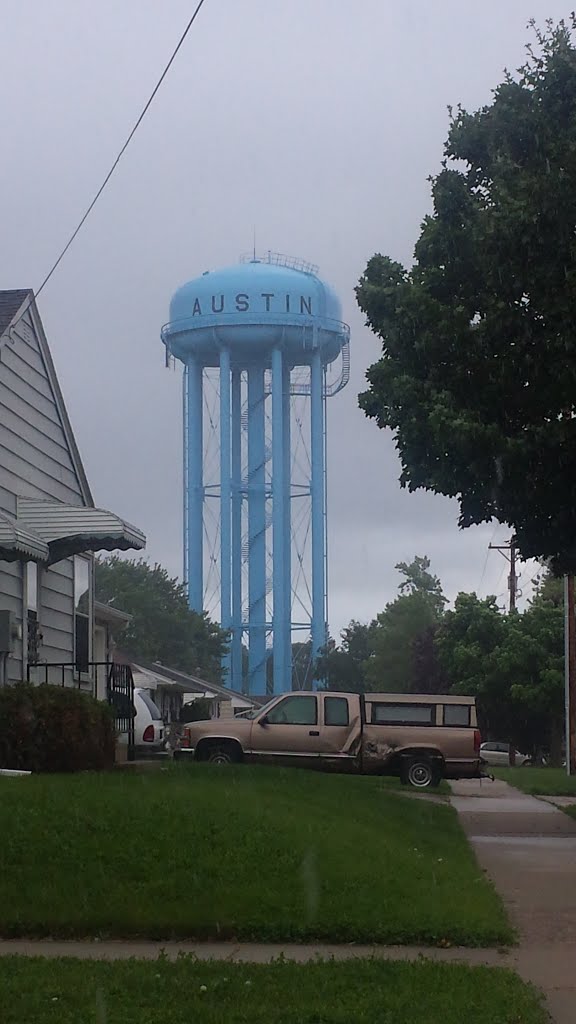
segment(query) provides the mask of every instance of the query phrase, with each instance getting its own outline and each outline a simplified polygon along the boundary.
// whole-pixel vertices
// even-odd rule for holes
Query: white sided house
[[[95,507],[67,413],[36,304],[30,290],[0,291],[0,684],[27,680],[80,686],[104,698],[106,691],[105,670],[98,679],[97,665],[109,662],[112,632],[123,625],[114,621],[112,612],[94,607],[93,552],[145,548],[145,536],[116,514]]]

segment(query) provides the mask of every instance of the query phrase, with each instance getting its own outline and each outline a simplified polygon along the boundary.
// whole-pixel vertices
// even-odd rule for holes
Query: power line
[[[489,556],[491,548],[497,532],[501,524],[499,521],[497,521],[493,531],[492,537],[489,545],[487,549],[481,576],[479,585],[478,586],[478,592],[480,592],[485,575]]]
[[[177,43],[153,90],[103,181],[70,237],[54,263],[20,315],[17,320],[10,324],[10,328],[15,326],[28,310],[32,301],[38,297],[51,278],[74,241],[106,188],[124,154],[146,115],[200,11],[206,0],[199,0],[196,7]]]

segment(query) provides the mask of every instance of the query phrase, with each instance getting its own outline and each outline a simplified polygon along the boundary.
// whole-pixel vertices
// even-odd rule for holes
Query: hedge
[[[44,684],[39,686],[24,683],[0,688],[0,767],[37,772],[70,772],[86,770],[103,770],[111,768],[114,762],[116,737],[113,713],[108,705],[77,689]]]

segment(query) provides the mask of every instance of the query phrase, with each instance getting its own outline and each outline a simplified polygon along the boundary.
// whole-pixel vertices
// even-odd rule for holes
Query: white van
[[[133,695],[134,714],[134,748],[137,753],[158,752],[163,750],[165,745],[164,730],[164,724],[160,710],[153,700],[149,691],[143,688],[135,687]],[[123,733],[119,739],[120,743],[127,744],[128,740],[128,733]]]

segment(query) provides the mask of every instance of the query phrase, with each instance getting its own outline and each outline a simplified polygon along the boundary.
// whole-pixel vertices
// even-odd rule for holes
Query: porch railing
[[[114,709],[116,730],[127,736],[128,760],[134,760],[134,683],[131,665],[111,662],[91,662],[79,668],[75,662],[50,663],[46,662],[27,666],[27,681],[37,685],[50,683],[64,687],[91,688],[93,696],[105,700]]]

